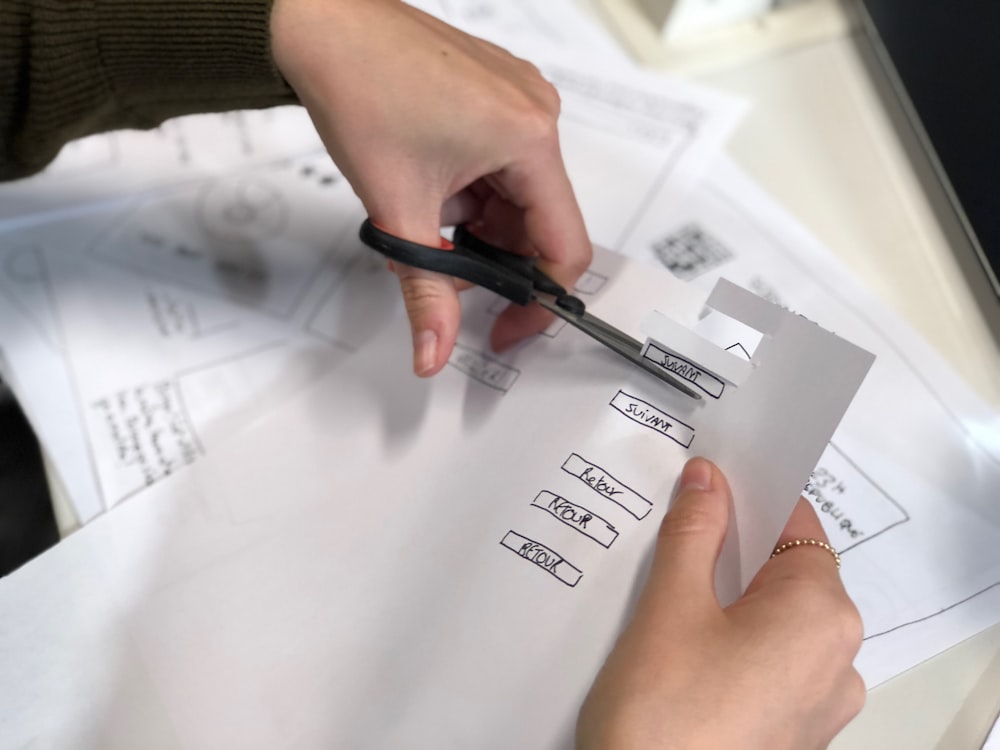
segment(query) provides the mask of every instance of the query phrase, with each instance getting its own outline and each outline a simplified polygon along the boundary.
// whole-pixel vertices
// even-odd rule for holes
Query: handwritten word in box
[[[579,294],[591,295],[599,292],[603,287],[607,281],[607,277],[601,274],[588,270],[578,280],[574,287],[574,293]]]
[[[490,358],[482,353],[456,344],[454,352],[447,363],[464,373],[469,377],[491,388],[504,392],[508,392],[519,376],[520,371]]]
[[[831,442],[827,447],[803,491],[803,495],[811,501],[832,544],[840,553],[873,538],[910,518],[904,509],[879,487],[853,462]]]
[[[607,521],[583,506],[571,502],[559,496],[547,491],[542,491],[532,502],[532,506],[544,510],[566,525],[600,544],[608,549],[618,536],[618,531]]]
[[[695,386],[711,397],[718,399],[724,391],[725,383],[720,379],[688,360],[658,347],[654,342],[648,342],[642,353],[643,358],[672,373]]]
[[[513,531],[509,531],[501,541],[501,545],[555,577],[568,586],[574,587],[582,577],[582,571],[577,568],[551,549]]]
[[[647,500],[599,466],[588,461],[573,452],[560,468],[578,478],[603,497],[619,505],[640,521],[652,510],[652,504]]]
[[[684,447],[689,448],[694,438],[695,432],[693,428],[654,406],[620,390],[609,404],[625,416],[640,424],[668,437]]]

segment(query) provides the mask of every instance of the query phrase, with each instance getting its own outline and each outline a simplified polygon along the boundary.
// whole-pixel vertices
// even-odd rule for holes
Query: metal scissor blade
[[[642,344],[627,334],[585,311],[580,313],[565,309],[559,306],[551,295],[536,294],[536,301],[545,308],[648,373],[692,398],[700,400],[701,396],[679,378],[642,356]]]

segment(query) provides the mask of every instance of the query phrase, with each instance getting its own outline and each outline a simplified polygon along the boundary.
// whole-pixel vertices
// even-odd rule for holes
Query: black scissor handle
[[[359,234],[361,241],[389,258],[403,264],[460,278],[488,289],[519,305],[526,305],[535,300],[535,290],[554,294],[565,293],[562,288],[534,267],[534,259],[508,253],[481,240],[463,227],[457,227],[453,249],[446,250],[409,241],[388,233],[374,225],[369,218],[361,226]]]
[[[469,250],[532,280],[535,290],[561,297],[567,294],[567,290],[537,268],[536,263],[536,258],[529,256],[517,255],[497,247],[483,240],[471,232],[463,223],[455,228],[453,239],[453,244]]]

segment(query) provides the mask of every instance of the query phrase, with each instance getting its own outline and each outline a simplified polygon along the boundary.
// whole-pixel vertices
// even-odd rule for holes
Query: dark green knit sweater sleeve
[[[271,56],[269,28],[271,0],[0,0],[0,179],[14,179],[36,172],[52,160],[66,142],[75,138],[117,128],[150,128],[175,115],[272,106],[296,102],[295,96],[276,70]]]

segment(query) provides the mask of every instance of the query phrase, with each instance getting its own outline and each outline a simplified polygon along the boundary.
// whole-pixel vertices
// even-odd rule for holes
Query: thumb
[[[672,609],[675,615],[719,609],[714,584],[716,563],[727,531],[731,500],[731,493],[725,477],[713,463],[703,458],[692,458],[685,466],[681,475],[678,492],[660,527],[650,575],[638,607],[654,610],[648,613],[655,617],[661,608]]]
[[[405,307],[411,326],[413,345],[413,369],[418,376],[428,377],[440,371],[450,356],[457,338],[460,316],[460,304],[453,278],[444,275],[396,263],[395,268],[400,284]]]
[[[452,277],[398,263],[391,263],[399,279],[402,296],[411,327],[413,346],[413,369],[418,376],[428,377],[440,371],[450,356],[457,337],[461,311],[455,281]],[[370,213],[371,220],[386,231],[404,239],[426,245],[443,247],[441,252],[447,252],[446,245],[441,238],[439,213],[432,210],[421,210],[390,218],[378,218]]]

